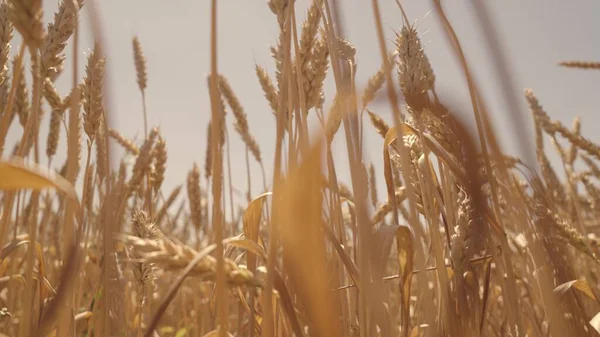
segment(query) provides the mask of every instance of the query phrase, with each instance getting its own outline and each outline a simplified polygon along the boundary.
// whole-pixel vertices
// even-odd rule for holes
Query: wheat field
[[[198,128],[208,140],[203,163],[195,164],[172,190],[162,186],[169,171],[169,142],[159,128],[147,122],[146,91],[149,77],[142,42],[134,36],[131,46],[144,117],[144,140],[135,141],[112,126],[105,89],[106,58],[100,38],[85,58],[78,47],[81,7],[94,5],[92,0],[61,0],[51,23],[43,21],[42,0],[7,0],[0,5],[0,336],[177,336],[416,337],[427,336],[595,336],[600,334],[600,237],[600,147],[582,135],[579,117],[568,128],[544,111],[532,88],[516,97],[505,91],[507,101],[527,100],[534,130],[515,125],[526,154],[537,160],[535,165],[502,151],[486,103],[472,77],[471,68],[440,0],[431,1],[467,82],[472,105],[458,108],[442,101],[436,93],[435,65],[429,63],[417,26],[397,1],[402,18],[393,44],[385,39],[377,0],[370,1],[375,18],[381,66],[364,87],[357,85],[356,49],[338,30],[335,0],[311,0],[308,12],[298,13],[292,0],[267,0],[278,41],[270,48],[273,65],[255,65],[256,78],[276,122],[273,153],[262,153],[235,89],[218,66],[217,0],[210,0],[211,72],[204,80],[210,96],[210,124]],[[68,58],[73,65],[70,92],[60,92],[55,84]],[[245,147],[246,167],[231,169],[230,141]],[[557,66],[589,71],[600,70],[599,62],[566,60]],[[392,124],[371,108],[377,99],[389,101]],[[334,161],[333,139],[344,143],[348,162]],[[381,135],[380,148],[364,149],[365,134]],[[331,77],[336,88],[333,95],[325,98],[324,82]],[[232,174],[247,176],[246,186],[232,186]],[[467,127],[459,112],[473,114],[476,127]],[[233,203],[233,190],[244,191],[244,204]],[[496,63],[508,84],[508,72],[499,54]],[[351,172],[348,182],[337,179],[343,169]],[[40,133],[41,123],[49,123],[48,134]],[[560,157],[560,166],[550,164],[552,155]],[[84,73],[77,72],[78,61],[86,64]],[[10,131],[20,136],[15,144],[8,135]],[[65,54],[66,44],[73,44],[73,54]],[[492,30],[487,30],[490,42],[497,38]],[[379,162],[367,162],[365,151]],[[264,169],[273,162],[272,176]],[[485,18],[485,5],[478,14]]]

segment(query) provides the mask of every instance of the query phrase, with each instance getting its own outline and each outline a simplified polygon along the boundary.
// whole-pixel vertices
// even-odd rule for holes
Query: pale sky
[[[188,171],[196,160],[203,171],[207,123],[211,117],[206,81],[210,63],[209,29],[210,1],[174,0],[96,0],[106,43],[108,86],[111,104],[108,108],[115,128],[127,136],[139,140],[143,137],[143,126],[141,96],[137,87],[133,62],[131,42],[133,35],[139,36],[147,61],[148,71],[147,101],[150,126],[160,126],[167,142],[169,160],[164,192],[168,193],[175,185],[184,183]],[[557,62],[565,60],[600,61],[600,2],[593,0],[558,1],[554,0],[504,1],[487,1],[517,82],[517,93],[527,121],[531,123],[522,93],[525,88],[532,88],[551,117],[569,125],[576,115],[582,116],[582,133],[595,141],[600,141],[597,126],[600,122],[600,72],[574,70],[557,67]],[[273,70],[269,47],[277,39],[277,22],[264,0],[218,0],[218,41],[219,71],[226,76],[248,114],[250,129],[260,145],[267,170],[267,177],[271,177],[275,135],[275,122],[254,73],[254,63]],[[443,2],[491,109],[506,151],[515,154],[519,151],[491,62],[470,0],[447,0]],[[431,1],[404,0],[403,4],[411,21],[419,20],[418,28],[436,76],[436,85],[441,96],[464,104],[466,113],[471,114],[465,81],[438,22]],[[358,75],[359,83],[364,83],[378,68],[381,61],[370,0],[338,0],[342,6],[347,38],[357,49]],[[231,125],[231,116],[227,116],[231,135],[234,184],[245,190],[245,173],[244,146]],[[402,19],[394,0],[379,0],[390,49],[395,33],[402,26]],[[383,183],[381,140],[366,123],[367,137],[364,146],[367,159],[374,161]],[[93,46],[89,20],[90,8],[86,6],[81,17],[82,29],[80,48],[81,56]],[[342,132],[335,145],[341,180],[348,182],[347,163]],[[65,71],[57,82],[62,95],[68,93],[71,83],[71,63],[67,62]],[[50,21],[57,6],[56,0],[45,0],[44,5],[46,22]],[[298,23],[303,19],[309,0],[297,0]],[[371,107],[390,122],[390,113],[385,105]],[[254,195],[258,194],[259,176],[258,166],[254,165]],[[10,147],[22,130],[14,125],[8,143]],[[44,143],[47,135],[47,116],[41,130]],[[325,102],[327,107],[331,104],[331,79]],[[85,57],[81,57],[79,68],[83,77]],[[67,58],[71,61],[72,49],[67,47]],[[533,141],[533,130],[530,123],[527,128]],[[54,166],[60,166],[63,159],[57,159]],[[19,45],[13,43],[13,55]]]

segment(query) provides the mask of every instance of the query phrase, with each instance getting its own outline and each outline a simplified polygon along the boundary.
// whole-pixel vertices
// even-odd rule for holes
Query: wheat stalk
[[[207,181],[208,181],[212,174],[212,136],[211,134],[212,130],[212,122],[209,122],[207,126],[207,132],[206,130],[207,138],[207,142],[205,154],[205,177]]]
[[[168,210],[175,201],[181,191],[182,187],[181,185],[173,189],[173,190],[169,195],[157,213],[156,218],[156,222],[157,224],[161,224],[164,217],[167,213]]]
[[[378,200],[376,178],[376,177],[374,165],[371,163],[368,168],[369,178],[369,193],[371,200],[372,206],[377,208]]]

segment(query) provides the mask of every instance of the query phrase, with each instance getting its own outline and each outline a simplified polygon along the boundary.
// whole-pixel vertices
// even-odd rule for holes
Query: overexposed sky
[[[175,185],[184,183],[189,169],[195,160],[203,169],[207,124],[211,116],[205,76],[209,73],[210,0],[103,0],[96,1],[106,42],[108,85],[111,105],[109,109],[115,127],[128,137],[139,140],[143,137],[142,103],[136,82],[131,43],[133,35],[139,36],[147,61],[148,69],[147,101],[150,126],[159,126],[166,138],[169,158],[164,192],[168,193]],[[524,88],[532,88],[551,117],[570,125],[574,116],[580,115],[583,121],[582,134],[600,142],[600,136],[596,130],[600,122],[600,72],[572,70],[559,67],[555,63],[565,60],[600,60],[600,2],[593,0],[560,1],[556,0],[500,1],[486,1],[502,39],[503,49],[509,58],[517,83],[519,102],[527,121],[531,122],[522,93]],[[273,69],[268,46],[276,42],[277,32],[276,19],[263,0],[218,0],[218,39],[219,71],[227,77],[248,114],[251,133],[255,136],[262,150],[268,178],[271,176],[275,135],[275,122],[254,73],[254,63]],[[470,0],[447,0],[442,2],[462,43],[477,79],[489,104],[500,135],[507,151],[518,155],[520,147],[516,142],[495,74]],[[436,85],[441,96],[464,105],[466,114],[470,114],[467,89],[458,64],[442,31],[431,1],[404,0],[403,4],[410,19],[417,22],[425,49],[436,75]],[[378,68],[381,63],[370,0],[340,0],[347,38],[357,48],[358,82],[363,84]],[[233,183],[245,191],[245,171],[244,146],[231,125],[231,116],[227,116],[232,143]],[[390,49],[395,33],[402,25],[402,19],[394,0],[379,0]],[[383,182],[381,138],[366,123],[367,136],[364,146],[367,159],[374,161]],[[86,6],[81,17],[82,29],[80,54],[87,53],[93,45],[90,24],[90,7]],[[338,133],[336,157],[342,180],[349,182],[347,172],[340,168],[347,166],[342,132]],[[67,61],[65,73],[57,81],[62,95],[68,93],[71,83],[71,63]],[[45,0],[44,5],[46,22],[50,21],[57,6],[57,1]],[[309,0],[297,0],[298,23],[302,22]],[[389,121],[391,115],[384,104],[371,107]],[[259,173],[258,166],[253,165],[255,194],[259,194]],[[15,140],[7,142],[10,147],[22,131],[14,124],[10,136]],[[329,80],[325,106],[331,105],[331,80]],[[48,116],[42,127],[42,140],[46,138]],[[85,66],[83,56],[79,66],[81,77]],[[71,60],[72,49],[67,47],[67,58]],[[13,54],[19,46],[13,43]],[[526,129],[533,131],[530,123]]]

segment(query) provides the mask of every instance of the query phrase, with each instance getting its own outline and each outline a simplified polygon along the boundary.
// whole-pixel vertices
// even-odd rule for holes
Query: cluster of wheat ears
[[[460,61],[470,90],[476,128],[470,131],[436,95],[435,76],[415,29],[402,9],[403,23],[393,47],[385,44],[377,0],[371,1],[380,45],[381,67],[364,88],[356,88],[355,47],[342,37],[329,0],[314,0],[299,26],[293,0],[268,0],[279,35],[272,52],[275,76],[257,64],[256,76],[277,122],[272,179],[266,178],[260,147],[251,134],[247,116],[232,87],[217,68],[216,0],[211,1],[211,70],[208,79],[211,112],[203,176],[195,164],[183,184],[167,192],[161,186],[168,168],[167,143],[159,129],[144,125],[145,139],[139,145],[111,127],[103,93],[106,60],[99,41],[87,56],[87,66],[81,80],[74,65],[72,91],[60,94],[53,83],[63,70],[64,49],[69,40],[74,44],[73,65],[78,64],[78,24],[82,6],[93,6],[91,1],[62,0],[51,24],[42,23],[42,0],[12,0],[0,4],[0,329],[2,336],[300,336],[592,336],[600,329],[599,267],[600,171],[600,147],[581,135],[579,118],[570,129],[551,119],[530,90],[524,92],[535,124],[535,144],[531,152],[539,167],[528,167],[523,160],[502,154],[483,99],[472,79],[459,42],[438,0],[431,2]],[[247,150],[247,204],[235,210],[226,147],[230,141],[228,119]],[[384,140],[377,156],[383,160],[383,176],[363,160],[363,132],[377,131]],[[351,182],[339,182],[330,144],[336,138],[346,144]],[[145,116],[146,63],[139,40],[133,38],[133,53]],[[391,126],[368,107],[385,84],[394,120]],[[561,173],[556,173],[543,149],[548,138],[562,159]],[[330,71],[334,75],[335,95],[328,102],[323,95],[324,80]],[[40,164],[44,157],[39,125],[48,117],[50,126],[45,145],[48,165]],[[251,189],[250,165],[261,167],[263,187]],[[60,139],[66,139],[66,162],[53,163]],[[564,62],[567,67],[600,69],[600,62]],[[9,63],[12,35],[20,34],[23,42]],[[21,137],[14,146],[6,143],[11,126]],[[379,200],[376,179],[385,179],[385,200]],[[111,160],[116,145],[126,149],[120,163]],[[308,118],[316,118],[322,127],[309,131]],[[30,56],[31,81],[26,80],[25,57]]]

